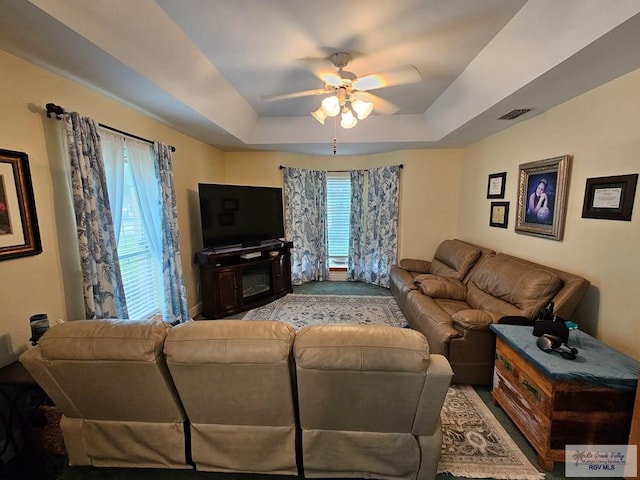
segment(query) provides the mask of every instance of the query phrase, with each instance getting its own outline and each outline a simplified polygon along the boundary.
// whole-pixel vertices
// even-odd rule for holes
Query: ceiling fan
[[[326,117],[334,117],[341,113],[342,118],[341,122],[342,128],[352,128],[357,123],[357,119],[363,120],[375,109],[378,113],[393,114],[399,110],[398,106],[384,99],[369,92],[376,89],[423,81],[420,75],[414,66],[407,66],[359,77],[353,73],[344,69],[351,60],[351,56],[343,51],[331,55],[329,59],[338,71],[318,74],[324,84],[323,88],[319,88],[295,92],[263,96],[262,100],[268,102],[308,96],[326,95],[318,109],[310,114],[323,125]]]

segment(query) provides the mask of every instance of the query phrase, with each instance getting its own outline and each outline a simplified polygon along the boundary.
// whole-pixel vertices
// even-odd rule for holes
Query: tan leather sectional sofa
[[[525,317],[533,321],[541,309],[553,301],[556,313],[563,318],[569,319],[590,285],[588,281],[576,275],[455,239],[443,241],[436,250],[433,260],[403,259],[390,271],[390,289],[406,318],[410,327],[424,334],[428,341],[431,353],[437,353],[447,357],[454,371],[453,383],[474,384],[492,384],[495,338],[488,326],[506,316]]]
[[[95,320],[70,322],[53,327],[19,359],[62,412],[61,428],[71,464],[115,467],[186,468],[208,471],[300,475],[307,477],[347,477],[425,480],[435,478],[442,441],[440,413],[452,374],[448,361],[441,355],[430,355],[427,340],[418,331],[382,326],[352,325],[312,325],[298,332],[283,322],[231,320],[193,321],[174,327],[158,321]]]

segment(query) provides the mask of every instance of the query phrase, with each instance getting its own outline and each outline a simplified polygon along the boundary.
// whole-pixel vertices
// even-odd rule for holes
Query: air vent
[[[507,113],[500,117],[498,118],[501,120],[512,120],[517,118],[527,113],[533,109],[529,108],[526,108],[528,109],[515,109]]]

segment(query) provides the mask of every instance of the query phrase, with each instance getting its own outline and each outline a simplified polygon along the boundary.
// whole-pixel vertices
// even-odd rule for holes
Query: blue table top
[[[533,334],[533,327],[527,326],[493,324],[489,327],[501,339],[546,375],[550,378],[557,380],[567,380],[599,385],[611,388],[627,390],[635,390],[640,369],[640,362],[604,344],[593,337],[578,330],[572,331],[568,345],[577,348],[579,352],[576,359],[572,360],[565,359],[555,352],[545,352],[538,348],[536,344],[537,339]]]

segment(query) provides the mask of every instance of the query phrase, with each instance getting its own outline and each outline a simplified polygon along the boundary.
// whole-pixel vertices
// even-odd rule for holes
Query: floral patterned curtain
[[[163,320],[175,324],[187,321],[189,317],[179,244],[176,201],[172,169],[172,162],[171,147],[155,141],[153,145],[156,161],[156,173],[160,187],[160,209],[162,217],[161,223],[162,227],[162,267],[165,291],[162,314]]]
[[[397,243],[400,166],[389,166],[365,171],[351,171],[352,205],[351,210],[350,243],[347,278],[351,280],[358,280],[386,287],[389,287],[389,273],[391,266],[397,262]],[[368,190],[365,203],[365,188]]]
[[[119,264],[113,221],[109,203],[105,172],[96,122],[88,117],[82,117],[77,113],[65,112],[65,127],[70,163],[70,172],[80,258],[83,280],[83,290],[86,319],[128,318],[128,314]]]
[[[284,168],[284,177],[285,231],[286,238],[293,242],[292,257],[292,284],[298,285],[311,281],[320,281],[328,279],[328,259],[326,209],[326,172],[291,168]]]

